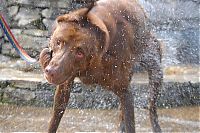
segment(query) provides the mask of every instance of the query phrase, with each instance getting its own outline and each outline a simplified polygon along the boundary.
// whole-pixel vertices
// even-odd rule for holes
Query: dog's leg
[[[158,47],[154,47],[157,45],[155,44],[156,45],[151,45],[153,46],[149,48],[151,49],[146,52],[148,53],[144,53],[144,55],[142,59],[142,64],[146,69],[148,71],[149,81],[149,90],[150,94],[149,99],[149,106],[150,120],[153,130],[153,132],[161,132],[161,129],[158,122],[157,108],[156,105],[159,92],[161,85],[162,85],[163,75],[161,67],[161,56],[160,52]],[[151,51],[151,52],[148,51],[152,50]]]
[[[120,105],[121,114],[120,115],[120,121],[119,130],[120,132],[118,133],[125,133],[125,127],[124,114],[123,116],[124,112],[122,112],[122,105]]]
[[[70,95],[70,90],[71,84],[67,83],[63,83],[65,84],[59,85],[57,86],[54,98],[53,115],[53,117],[51,119],[48,130],[49,133],[55,133],[57,129],[61,119],[63,115],[67,105]]]
[[[124,121],[126,132],[127,133],[135,133],[135,125],[134,110],[134,100],[133,95],[129,89],[125,91],[124,91],[120,97],[121,104],[121,108]]]
[[[155,39],[154,37],[150,37],[150,40],[147,42],[149,47],[145,50],[147,51],[143,53],[140,58],[141,65],[147,70],[149,79],[149,94],[150,92],[149,101],[149,110],[150,120],[153,131],[154,132],[161,132],[161,130],[160,126],[158,122],[157,108],[156,106],[158,95],[162,85],[163,79],[163,74],[161,66],[161,60],[162,54],[160,46],[160,42]]]
[[[153,132],[161,132],[161,129],[158,122],[157,108],[156,105],[159,92],[162,82],[162,72],[160,66],[157,66],[157,67],[153,69],[149,69],[148,71],[149,79],[149,86],[150,92],[149,103],[149,107],[150,119],[153,130]]]

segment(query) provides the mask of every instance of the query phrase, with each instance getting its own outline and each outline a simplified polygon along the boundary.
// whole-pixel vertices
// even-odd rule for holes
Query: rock
[[[0,58],[1,62],[2,63],[6,62],[6,63],[10,61],[12,59],[10,57],[0,54]],[[0,65],[1,67],[1,64]]]
[[[11,6],[16,5],[16,0],[10,0],[9,1],[8,0],[6,4],[8,5],[6,6]],[[0,7],[1,9],[1,5]]]
[[[36,97],[35,98],[35,104],[34,102],[35,106],[45,107],[49,107],[53,105],[53,102],[54,94],[53,90],[49,91],[51,90],[36,90],[35,93]]]
[[[9,66],[11,67],[11,68],[19,70],[25,72],[34,71],[35,70],[40,69],[40,65],[37,63],[32,64],[28,63],[21,59],[19,59],[17,60]]]
[[[17,88],[23,89],[27,89],[36,90],[37,88],[37,83],[35,82],[25,82],[22,80],[16,80],[12,82],[11,86]]]
[[[68,12],[70,11],[67,9],[63,9],[57,8],[59,9],[55,8],[51,8],[49,9],[45,8],[47,9],[42,10],[42,16],[46,18],[47,19],[55,20],[59,15],[62,15],[67,13]]]
[[[11,29],[11,33],[12,32],[14,36],[18,34],[21,34],[22,33],[22,29],[13,29],[15,28]]]
[[[82,94],[78,94],[72,93],[70,96],[68,107],[71,108],[79,108],[81,109],[86,106],[84,105],[87,105],[87,107],[92,107],[92,103],[94,102],[90,101],[90,99],[87,99],[87,102]]]
[[[17,35],[15,36],[16,38],[19,42],[21,46],[25,49],[30,49],[34,50],[39,51],[43,48],[47,46],[48,42],[47,43],[48,39],[41,37],[34,37],[23,34],[24,35]]]
[[[69,1],[71,0],[62,0],[58,1],[58,7],[63,8],[69,8],[70,4]]]
[[[54,25],[54,20],[47,19],[43,19],[43,22],[46,28],[46,30],[47,28],[49,32],[52,31],[53,23]]]
[[[2,30],[0,30],[0,36],[1,38],[4,34]]]
[[[73,85],[73,89],[70,91],[73,93],[81,93],[82,91],[82,84],[80,83],[75,84]]]
[[[60,8],[67,8],[69,4],[68,0],[58,0],[58,4],[57,5],[53,3],[53,1],[41,0],[9,0],[8,3],[8,5],[12,5],[19,4],[26,6],[29,5],[27,6],[31,6],[35,5],[33,6],[43,8],[49,7],[53,7],[57,6],[56,7],[58,6]],[[52,2],[52,5],[51,3]]]
[[[190,106],[194,104],[196,105],[200,105],[200,101],[198,100],[197,100],[200,93],[199,83],[196,83],[186,82],[182,84],[176,82],[174,83],[169,83],[165,84],[165,89],[164,87],[162,91],[159,99],[158,106],[169,107],[174,107],[181,106],[185,105]]]
[[[9,0],[11,1],[7,3],[12,4],[18,4],[27,5],[31,5],[33,2],[33,0]]]
[[[119,98],[113,93],[111,91],[103,90],[104,89],[97,86],[95,90],[93,96],[94,94],[94,104],[95,102],[94,106],[93,104],[94,108],[108,109],[112,109],[120,107],[119,106]]]
[[[6,81],[2,81],[1,79],[0,84],[0,88],[3,89],[9,86],[10,84]]]
[[[49,19],[50,18],[51,18],[53,11],[50,9],[46,9],[42,10],[42,16]]]
[[[12,7],[8,7],[9,16],[13,17],[14,16],[18,13],[19,7],[20,6],[10,6]]]
[[[37,29],[25,29],[27,30],[23,30],[23,34],[29,35],[35,37],[44,37],[44,38],[48,36],[48,31]]]
[[[68,106],[70,108],[76,108],[87,109],[92,108],[97,109],[101,108],[102,109],[110,109],[117,108],[119,105],[119,100],[116,95],[115,96],[112,92],[105,90],[104,90],[99,86],[93,87],[89,87],[84,85],[80,83],[75,83],[71,91],[71,93]],[[77,88],[81,88],[81,92],[76,92]]]
[[[33,3],[34,1],[34,6],[39,7],[44,7],[42,8],[47,7],[55,7],[64,8],[68,8],[69,4],[68,0],[58,0],[56,4],[56,2],[53,1],[55,0],[48,1],[44,0],[40,1],[39,2],[34,0]]]
[[[41,1],[35,0],[31,0],[33,1],[33,5],[36,7],[43,7],[41,8],[50,7],[51,6],[50,3],[50,1],[44,0],[39,0]],[[51,5],[53,6],[55,5]]]
[[[31,23],[32,22],[36,21],[36,20],[40,19],[40,14],[39,16],[40,10],[36,8],[37,9],[24,8],[20,8],[19,12],[14,19],[16,22],[18,19],[18,24],[19,28],[21,26],[26,26],[26,25]]]
[[[0,86],[0,101],[2,101],[3,97],[4,90],[3,92],[3,90]]]
[[[44,78],[44,76],[42,80],[39,80],[43,82],[39,82],[37,85],[37,91],[41,91],[46,90],[53,92],[55,91],[56,87],[56,86],[48,83]]]
[[[31,100],[35,99],[35,96],[36,98],[35,92],[27,91],[23,90],[25,91],[19,92],[23,94],[22,96],[25,101],[31,101]],[[20,91],[19,89],[18,91]]]
[[[11,31],[15,38],[16,35],[21,35],[22,33],[22,29],[17,29],[13,28],[12,30],[11,28]],[[4,39],[8,42],[9,42],[9,41],[6,35],[5,35]],[[18,41],[18,40],[17,39],[17,41]]]
[[[15,34],[15,37],[16,39],[19,43],[26,51],[30,55],[34,57],[38,56],[40,51],[45,47],[47,47],[48,43],[48,39],[43,37],[34,37],[24,34]],[[7,55],[14,57],[19,57],[18,53],[16,51],[12,46],[10,43],[5,43],[7,44],[2,45],[2,54]]]
[[[19,55],[9,42],[6,43],[2,45],[2,49],[1,53],[4,55],[10,56],[10,57],[14,58],[19,57]]]
[[[23,101],[25,102],[33,100],[35,97],[35,92],[34,92],[27,90],[17,89],[10,87],[6,87],[8,88],[4,88],[3,100],[5,101],[14,102],[14,103],[18,101]]]

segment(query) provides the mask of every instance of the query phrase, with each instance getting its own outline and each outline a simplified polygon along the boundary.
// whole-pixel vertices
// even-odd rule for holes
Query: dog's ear
[[[85,17],[89,10],[88,8],[82,8],[80,9],[79,9],[75,11],[71,12],[68,14],[67,14],[60,16],[56,19],[57,23],[62,22],[72,22],[79,21],[84,18],[84,15]]]
[[[110,42],[110,38],[108,30],[105,24],[99,17],[94,14],[90,12],[87,14],[87,18],[89,22],[98,28],[103,32],[105,37],[104,36],[105,40],[104,44],[101,45],[102,52],[101,55],[103,55],[107,50]]]

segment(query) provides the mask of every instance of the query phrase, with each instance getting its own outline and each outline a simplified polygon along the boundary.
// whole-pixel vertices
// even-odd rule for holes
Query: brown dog
[[[88,84],[98,84],[113,92],[118,95],[121,101],[122,119],[127,133],[135,133],[134,110],[133,96],[130,91],[129,83],[133,74],[132,71],[132,67],[136,61],[140,61],[141,63],[147,70],[149,75],[149,82],[150,96],[149,100],[150,120],[154,132],[161,132],[160,125],[159,127],[156,107],[156,103],[159,87],[162,81],[161,60],[161,55],[160,44],[145,26],[145,20],[146,18],[143,10],[135,0],[99,0],[96,4],[89,8],[82,8],[71,12],[62,16],[59,16],[56,20],[56,25],[51,37],[49,48],[43,50],[40,55],[40,62],[45,74],[46,79],[51,83],[58,85],[55,95],[54,102],[54,112],[49,127],[49,132],[56,132],[60,121],[62,117],[68,102],[70,94],[70,87],[75,77],[80,77],[83,83]]]

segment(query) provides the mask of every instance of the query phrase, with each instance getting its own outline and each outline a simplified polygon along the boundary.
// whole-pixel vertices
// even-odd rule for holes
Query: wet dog
[[[70,88],[75,77],[79,77],[84,84],[98,84],[115,93],[120,98],[122,115],[122,122],[121,131],[125,130],[128,133],[135,133],[134,107],[133,96],[129,86],[132,75],[133,77],[132,67],[135,62],[140,62],[143,67],[148,71],[149,79],[149,85],[150,93],[149,102],[150,120],[154,132],[161,132],[161,129],[158,123],[158,118],[156,108],[156,104],[159,88],[162,82],[161,59],[161,53],[160,44],[151,33],[146,26],[146,17],[144,11],[136,1],[137,0],[100,0],[88,8],[81,8],[64,15],[60,16],[56,19],[56,24],[50,39],[49,48],[43,49],[40,55],[40,62],[45,76],[49,83],[57,85],[54,101],[53,115],[51,119],[48,131],[51,132],[56,132],[60,121],[62,117],[68,102],[70,94]]]

